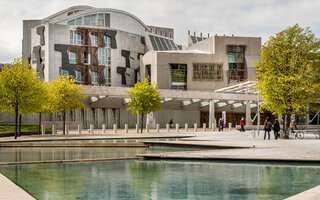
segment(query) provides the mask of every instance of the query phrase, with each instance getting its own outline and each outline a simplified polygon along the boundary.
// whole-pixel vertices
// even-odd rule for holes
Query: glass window
[[[62,69],[61,71],[61,75],[65,76],[68,75],[69,75],[69,71]]]
[[[98,15],[98,26],[104,26],[104,21],[105,17],[104,19],[104,15],[105,14],[101,13],[99,14]]]
[[[80,17],[76,19],[76,25],[82,25],[82,17]]]
[[[76,62],[77,54],[73,52],[69,52],[69,63],[72,64],[76,64]]]
[[[96,72],[91,71],[91,81],[94,82],[98,82],[98,73]]]
[[[111,38],[107,36],[104,36],[105,44],[106,47],[111,48]]]
[[[193,80],[222,80],[222,64],[206,63],[203,63],[199,64],[193,64]]]
[[[86,15],[88,16],[84,16],[84,25],[90,25],[90,15]]]
[[[84,80],[84,79],[80,71],[76,70],[75,69],[76,80],[79,82],[83,82]]]
[[[90,18],[90,25],[95,26],[97,25],[97,15],[95,14],[93,15],[91,15]]]
[[[75,20],[70,20],[69,22],[68,20],[68,25],[75,25]]]
[[[90,34],[91,45],[96,46],[98,46],[98,37],[99,36],[95,35]]]

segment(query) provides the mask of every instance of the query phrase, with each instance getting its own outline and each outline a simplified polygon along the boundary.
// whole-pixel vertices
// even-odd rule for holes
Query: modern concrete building
[[[125,123],[134,128],[138,118],[126,111],[128,101],[126,91],[138,81],[148,76],[152,82],[156,82],[159,86],[163,100],[163,110],[149,116],[146,122],[152,125],[158,124],[162,127],[172,119],[174,123],[179,123],[182,128],[186,122],[191,128],[196,122],[200,127],[204,123],[211,128],[216,122],[216,118],[223,116],[227,122],[231,122],[234,126],[242,116],[246,116],[248,123],[251,124],[251,115],[256,113],[258,104],[253,102],[258,100],[256,94],[248,92],[248,87],[252,87],[251,82],[246,80],[255,78],[256,69],[254,61],[259,59],[259,53],[261,41],[259,37],[211,36],[205,37],[188,34],[188,49],[180,50],[174,40],[174,30],[170,28],[151,26],[147,25],[137,17],[125,11],[114,9],[96,8],[88,6],[73,6],[40,20],[23,20],[23,38],[22,55],[28,58],[33,68],[39,70],[39,76],[47,81],[54,80],[60,75],[68,74],[76,77],[78,83],[85,85],[85,94],[89,96],[87,103],[88,109],[69,113],[67,120],[81,122],[85,128],[94,123],[96,128],[100,128],[105,123],[109,129],[114,123],[123,128]],[[243,91],[235,93],[216,93],[216,89],[239,82],[239,87],[247,84]],[[62,120],[60,114],[47,115],[45,120],[56,121]],[[37,120],[30,115],[23,119]]]

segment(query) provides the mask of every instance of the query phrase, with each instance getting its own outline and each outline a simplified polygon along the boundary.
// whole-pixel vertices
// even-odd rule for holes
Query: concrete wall
[[[22,55],[28,57],[30,57],[32,52],[31,49],[31,28],[35,27],[41,24],[41,20],[23,20],[23,31],[22,48]]]

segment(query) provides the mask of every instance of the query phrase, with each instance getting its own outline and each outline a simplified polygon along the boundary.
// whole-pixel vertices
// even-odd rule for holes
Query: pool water
[[[186,151],[199,150],[195,148],[194,149],[190,148],[189,149],[183,148],[164,148],[156,147],[152,148],[144,147],[91,147],[52,147],[54,148],[46,147],[27,147],[13,148],[4,147],[0,149],[0,162],[12,162],[33,161],[56,160],[64,160],[87,159],[110,158],[134,157],[138,154],[154,153],[180,151]]]
[[[97,162],[89,163],[66,164],[32,165],[0,166],[0,172],[36,198],[41,199],[92,199],[96,200],[103,199],[220,199],[282,199],[304,191],[320,184],[320,166],[307,166],[280,164],[268,164],[223,162],[191,161],[163,161],[159,160],[147,161],[130,161]]]

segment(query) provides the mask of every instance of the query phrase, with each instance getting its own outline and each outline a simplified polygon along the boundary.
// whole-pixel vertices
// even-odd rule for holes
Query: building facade
[[[86,129],[92,123],[98,129],[105,123],[109,129],[116,123],[120,129],[126,124],[134,128],[138,118],[127,111],[127,104],[126,91],[137,82],[147,77],[158,84],[163,98],[163,110],[149,116],[145,122],[153,125],[158,124],[162,127],[172,119],[174,123],[184,124],[188,123],[191,128],[194,123],[212,125],[222,113],[240,113],[249,116],[256,111],[254,106],[242,103],[248,99],[252,102],[257,99],[255,95],[246,96],[242,94],[216,94],[214,90],[226,85],[247,80],[255,77],[256,69],[253,62],[259,59],[259,52],[262,38],[256,37],[216,36],[210,37],[205,37],[188,34],[188,48],[183,50],[174,42],[174,30],[171,28],[152,26],[147,25],[137,17],[127,12],[115,9],[97,8],[86,6],[73,6],[40,20],[23,20],[23,38],[22,53],[39,73],[39,78],[50,81],[67,74],[74,76],[79,84],[85,85],[85,94],[89,96],[86,102],[88,109],[69,113],[67,120],[82,123]],[[60,121],[62,116],[58,113],[46,116],[44,120],[51,121]],[[35,121],[36,117],[29,115],[23,118],[24,121],[28,120]],[[222,101],[227,102],[225,106],[218,106]],[[2,117],[1,122],[8,118]],[[233,106],[237,102],[239,106]]]

